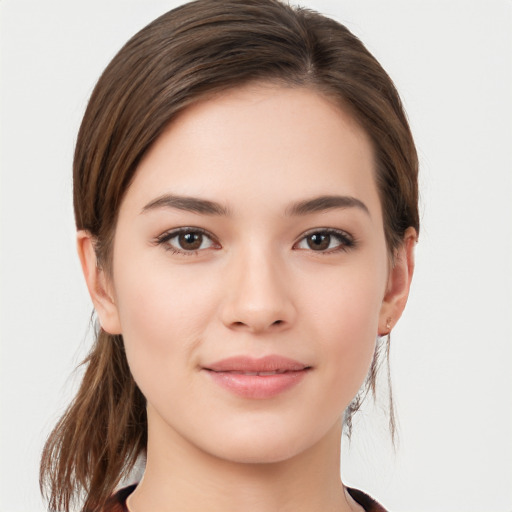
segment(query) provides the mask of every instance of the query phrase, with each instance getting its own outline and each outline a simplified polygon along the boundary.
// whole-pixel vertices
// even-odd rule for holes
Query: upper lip
[[[298,361],[279,355],[270,355],[259,358],[255,358],[250,356],[237,356],[226,358],[204,366],[205,369],[217,372],[273,372],[300,371],[310,368],[310,366]]]

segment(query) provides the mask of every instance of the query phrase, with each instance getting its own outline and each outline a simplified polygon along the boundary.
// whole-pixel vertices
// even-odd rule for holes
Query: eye
[[[293,248],[304,250],[311,250],[317,252],[331,253],[341,251],[345,251],[355,246],[355,242],[352,236],[342,230],[328,229],[323,229],[309,232],[305,234]]]
[[[219,248],[219,244],[213,240],[211,236],[204,231],[198,228],[179,228],[162,234],[154,241],[159,245],[164,245],[165,250],[169,250],[174,253],[190,255],[195,254],[199,251],[211,248]]]

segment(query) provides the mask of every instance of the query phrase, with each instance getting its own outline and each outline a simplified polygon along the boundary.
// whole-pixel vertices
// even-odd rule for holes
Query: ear
[[[408,297],[414,269],[414,251],[417,240],[417,234],[414,228],[410,227],[405,231],[403,243],[396,251],[394,257],[394,261],[389,273],[386,291],[382,304],[379,319],[379,336],[384,336],[390,333],[390,332],[400,317],[405,307]]]
[[[114,298],[113,291],[110,281],[104,270],[99,267],[94,246],[94,238],[88,231],[82,230],[77,231],[77,248],[83,273],[86,281],[87,287],[103,330],[111,334],[122,334],[118,311]]]

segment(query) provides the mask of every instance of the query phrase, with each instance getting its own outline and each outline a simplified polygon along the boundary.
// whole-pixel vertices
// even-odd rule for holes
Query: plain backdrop
[[[337,18],[361,38],[393,78],[404,100],[420,154],[422,231],[417,251],[417,268],[409,304],[392,337],[391,371],[400,424],[400,444],[393,453],[382,411],[386,401],[361,413],[351,445],[344,442],[342,472],[345,482],[373,494],[392,512],[512,512],[512,339],[512,2],[508,0],[305,0],[301,3]],[[5,512],[36,512],[45,510],[38,493],[38,460],[44,439],[74,392],[78,379],[71,374],[90,344],[89,322],[91,307],[75,254],[71,196],[71,165],[75,136],[90,92],[101,71],[126,40],[147,23],[180,2],[168,0],[1,0],[1,349],[0,511]]]

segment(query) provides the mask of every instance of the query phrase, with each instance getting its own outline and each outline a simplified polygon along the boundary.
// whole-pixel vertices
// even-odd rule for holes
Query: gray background
[[[400,423],[400,446],[393,454],[382,410],[385,400],[361,413],[352,445],[344,444],[342,473],[347,483],[372,493],[393,512],[471,512],[512,511],[512,351],[510,322],[512,315],[512,6],[511,0],[347,0],[331,1],[307,0],[302,3],[337,18],[359,35],[395,80],[408,112],[421,159],[422,231],[417,251],[417,269],[408,307],[392,338],[392,376]],[[1,220],[0,471],[0,510],[7,512],[43,511],[37,488],[38,458],[44,439],[74,392],[77,380],[71,371],[85,355],[89,342],[88,321],[91,308],[75,254],[71,198],[71,164],[75,135],[89,95],[99,74],[123,43],[150,20],[178,4],[173,1],[139,0],[2,0],[0,4],[1,42]]]

